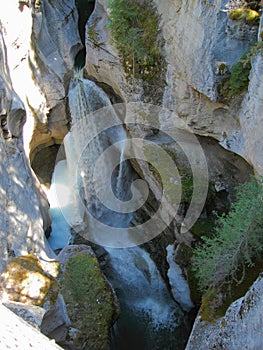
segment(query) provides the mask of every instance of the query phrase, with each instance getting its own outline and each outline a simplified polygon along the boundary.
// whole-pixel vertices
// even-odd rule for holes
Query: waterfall
[[[133,214],[121,209],[130,199],[133,194],[130,189],[134,178],[129,162],[125,159],[126,147],[126,133],[107,96],[94,82],[84,79],[79,72],[69,86],[69,104],[71,115],[71,129],[64,141],[66,157],[66,163],[58,164],[60,168],[63,164],[64,178],[70,182],[72,206],[68,222],[75,231],[82,230],[80,221],[88,214],[88,238],[95,242],[97,235],[103,236],[104,247],[109,256],[110,266],[105,273],[115,289],[120,300],[122,316],[115,326],[115,336],[112,342],[112,349],[134,348],[155,349],[167,349],[164,345],[167,341],[178,346],[182,324],[183,313],[171,296],[155,264],[148,253],[143,249],[137,246],[130,248],[114,248],[119,245],[117,238],[112,245],[111,237],[107,243],[107,231],[106,227],[121,228],[121,233],[130,245],[134,245],[129,236],[129,226]],[[134,342],[137,336],[136,332],[141,333],[139,344]],[[62,214],[67,218],[67,212]]]
[[[51,235],[49,239],[49,243],[53,250],[60,249],[67,245],[70,238],[70,226],[73,221],[72,213],[73,213],[72,207],[73,203],[70,189],[71,183],[69,179],[68,174],[67,164],[65,160],[59,162],[56,166],[52,178],[51,185],[50,189],[46,191],[49,202],[51,207],[50,212],[52,219],[52,231]]]
[[[111,258],[111,264],[115,274],[110,278],[113,285],[118,289],[122,285],[125,289],[119,293],[121,294],[125,294],[125,303],[128,308],[133,309],[138,317],[143,316],[148,317],[154,327],[159,328],[175,328],[178,324],[178,317],[182,316],[177,306],[172,300],[165,284],[156,266],[148,253],[143,249],[139,247],[133,247],[124,249],[106,248]]]
[[[122,147],[121,152],[120,159],[119,170],[116,183],[116,194],[119,199],[121,199],[120,196],[122,192],[123,186],[123,182],[125,167],[125,144],[124,142],[124,147]]]

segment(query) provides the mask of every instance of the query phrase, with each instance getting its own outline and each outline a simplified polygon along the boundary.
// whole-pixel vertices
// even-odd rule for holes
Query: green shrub
[[[236,96],[247,90],[249,82],[249,76],[251,68],[251,60],[257,55],[263,56],[263,42],[260,41],[251,45],[249,51],[244,53],[241,57],[232,67],[230,71],[229,76],[225,76],[221,81],[217,88],[219,99],[223,102],[227,102],[230,97]]]
[[[235,203],[233,204],[229,213],[218,218],[214,237],[203,237],[203,245],[195,249],[193,268],[196,273],[199,283],[200,290],[204,291],[209,287],[214,287],[235,282],[240,284],[244,278],[245,267],[253,265],[254,260],[258,258],[263,252],[263,206],[262,202],[263,194],[263,188],[262,183],[254,179],[237,187],[237,198]]]
[[[251,68],[251,65],[250,60],[247,60],[248,56],[248,53],[244,53],[241,57],[232,67],[230,72],[231,74],[229,82],[229,95],[232,96],[240,94],[244,91],[246,91],[249,83],[249,76]]]
[[[110,9],[109,17],[111,21],[109,25],[112,32],[112,36],[115,41],[117,47],[122,55],[124,68],[128,74],[137,78],[143,78],[144,80],[152,78],[160,68],[161,63],[163,59],[160,50],[160,44],[158,38],[159,31],[158,26],[158,16],[155,10],[145,2],[138,0],[110,0],[108,4]]]
[[[263,43],[262,41],[258,41],[253,45],[251,45],[250,49],[246,56],[246,58],[245,60],[241,60],[242,63],[245,64],[255,57],[256,55],[260,55],[263,56]],[[259,35],[263,36],[261,31],[261,34]]]

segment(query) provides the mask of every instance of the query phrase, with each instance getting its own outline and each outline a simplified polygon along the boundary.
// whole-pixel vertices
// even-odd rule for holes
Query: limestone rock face
[[[11,301],[9,301],[4,303],[5,308],[6,307],[24,320],[32,326],[40,330],[40,325],[41,327],[42,320],[46,311],[41,307],[33,305],[27,305],[23,303]]]
[[[27,158],[25,154],[22,139],[22,127],[24,127],[26,111],[23,103],[13,89],[7,63],[6,46],[2,36],[1,37],[0,67],[1,73],[1,93],[0,112],[1,125],[0,132],[0,152],[1,156],[0,163],[1,174],[0,183],[0,189],[1,193],[0,200],[1,218],[0,216],[1,248],[1,271],[3,267],[8,256],[8,252],[14,255],[25,255],[29,253],[35,253],[47,260],[55,256],[47,244],[44,234],[44,230],[50,226],[50,221],[48,204],[46,198],[30,168]]]
[[[107,13],[107,6],[105,0],[96,1],[96,3],[94,11],[88,21],[86,28],[86,44],[87,56],[85,68],[85,74],[93,80],[97,82],[103,83],[109,86],[119,95],[123,98],[128,98],[130,86],[127,82],[125,73],[121,63],[121,59],[117,50],[112,43],[112,39],[108,27],[109,20]]]
[[[255,168],[256,172],[260,173],[263,161],[260,156],[262,147],[260,137],[253,137],[254,133],[261,128],[257,126],[253,129],[252,125],[260,125],[262,114],[261,102],[262,98],[261,78],[262,63],[260,58],[253,60],[248,93],[242,95],[226,102],[222,102],[218,94],[218,87],[233,65],[248,50],[250,42],[257,39],[257,34],[262,30],[257,26],[230,19],[228,15],[230,9],[233,4],[226,0],[216,1],[156,1],[152,1],[159,13],[161,34],[164,39],[164,56],[167,64],[166,79],[166,87],[163,94],[163,106],[170,111],[174,111],[196,134],[211,137],[221,142],[222,146],[239,154]],[[113,87],[114,91],[120,95],[124,101],[131,101],[143,99],[143,86],[139,80],[128,81],[121,64],[121,58],[112,41],[107,27],[108,19],[106,1],[98,0],[95,10],[86,27],[86,39],[87,57],[85,69],[88,76],[99,82],[103,82]],[[171,121],[159,118],[159,129],[164,130]],[[255,144],[258,144],[255,152]]]
[[[263,83],[262,79],[263,71],[263,67],[262,56],[258,55],[253,60],[252,69],[250,75],[250,82],[248,91],[243,101],[240,113],[240,127],[227,138],[223,143],[224,146],[230,150],[239,154],[251,164],[253,165],[255,172],[261,175],[263,174],[263,161],[262,157],[263,151],[262,137],[263,109]]]
[[[226,0],[212,1],[192,1],[184,2],[179,0],[175,1],[170,0],[168,1],[155,1],[156,6],[161,16],[162,25],[162,29],[166,45],[166,56],[171,69],[177,78],[177,85],[179,76],[186,84],[215,102],[217,98],[216,85],[218,72],[217,67],[218,62],[225,62],[225,65],[229,67],[239,59],[242,54],[248,47],[250,37],[245,37],[238,33],[239,26],[232,32],[228,29],[233,25],[228,18],[226,5],[230,2]],[[255,36],[257,31],[253,29]],[[180,89],[180,85],[174,89]],[[249,27],[246,31],[250,32]],[[169,85],[173,82],[169,81]]]
[[[33,108],[39,123],[38,131],[42,134],[46,134],[46,140],[42,140],[47,146],[51,145],[51,139],[55,140],[55,143],[61,143],[68,130],[68,124],[69,122],[66,110],[66,99],[69,81],[70,77],[72,76],[75,56],[82,47],[81,41],[78,32],[78,14],[73,0],[55,2],[49,1],[43,1],[39,11],[35,11],[33,18],[33,23],[31,40],[33,51],[29,58],[35,82],[45,97],[45,114],[43,115],[40,110]],[[34,149],[39,142],[39,134],[31,141],[31,147]]]
[[[185,350],[193,350],[198,349],[202,350],[215,349],[225,349],[230,350],[241,349],[249,349],[258,350],[262,349],[262,332],[263,322],[262,318],[263,306],[262,294],[263,290],[263,279],[261,275],[252,286],[245,296],[235,301],[228,309],[225,316],[214,323],[202,322],[200,316],[198,316],[195,322],[190,339]]]
[[[78,14],[73,0],[57,1],[54,5],[53,1],[44,1],[38,6],[25,5],[18,6],[18,1],[11,0],[0,15],[2,26],[7,47],[7,57],[11,78],[14,88],[24,103],[28,118],[24,134],[25,146],[27,154],[31,153],[31,159],[42,148],[56,143],[60,144],[68,130],[69,118],[66,109],[66,100],[69,80],[73,73],[74,61],[76,55],[82,46],[78,31]],[[13,28],[16,22],[16,29]]]
[[[24,321],[14,313],[7,308],[3,305],[0,305],[1,332],[0,345],[1,349],[15,349],[22,350],[30,348],[36,350],[42,349],[57,350],[62,349],[62,348],[46,337],[37,330]]]

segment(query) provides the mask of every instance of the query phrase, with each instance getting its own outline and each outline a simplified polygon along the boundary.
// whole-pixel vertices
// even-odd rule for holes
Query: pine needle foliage
[[[238,284],[243,282],[246,266],[253,266],[253,262],[263,253],[263,189],[262,182],[254,179],[237,187],[237,196],[236,200],[233,204],[229,213],[218,218],[214,237],[202,237],[204,243],[195,249],[193,268],[199,281],[199,287],[203,292],[209,287],[215,287],[232,284],[233,282]]]

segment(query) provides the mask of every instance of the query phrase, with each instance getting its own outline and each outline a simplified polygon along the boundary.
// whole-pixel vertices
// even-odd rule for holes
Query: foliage
[[[114,311],[113,300],[113,296],[110,288],[103,277],[96,259],[87,254],[82,254],[68,260],[66,266],[66,270],[62,277],[61,283],[63,296],[68,307],[69,316],[74,327],[82,331],[75,340],[79,343],[84,343],[88,340],[88,345],[90,349],[106,349],[108,341],[108,333],[112,320]]]
[[[186,175],[181,178],[182,191],[182,198],[181,200],[182,202],[190,204],[192,198],[193,188],[193,177],[190,175]]]
[[[245,20],[245,22],[249,24],[254,25],[258,24],[259,20],[260,17],[258,12],[254,10],[247,8],[238,8],[231,10],[229,13],[229,18],[233,20]]]
[[[214,227],[215,223],[215,218],[214,216],[210,216],[206,218],[199,218],[191,229],[191,231],[194,235],[199,237],[206,236],[212,236],[213,234]]]
[[[249,51],[246,55],[246,58],[244,59],[240,59],[241,63],[244,65],[248,64],[252,58],[253,59],[256,55],[260,55],[263,56],[263,42],[261,41],[260,41],[255,44],[251,46]]]
[[[138,78],[148,79],[152,78],[157,71],[159,69],[163,59],[160,50],[160,44],[158,38],[159,31],[158,28],[158,16],[153,8],[139,0],[110,0],[109,3],[110,12],[109,17],[111,21],[109,26],[112,31],[112,35],[117,47],[123,56],[123,64],[126,72]]]
[[[250,46],[249,51],[244,53],[238,61],[231,68],[229,76],[223,78],[221,82],[218,86],[218,93],[220,98],[224,101],[231,97],[238,95],[247,90],[249,82],[249,76],[251,68],[251,60],[257,55],[263,55],[263,42],[260,41]]]
[[[195,249],[194,263],[194,267],[199,283],[200,288],[203,292],[210,286],[216,287],[223,284],[229,284],[233,281],[240,284],[244,278],[245,266],[252,266],[254,261],[263,251],[263,207],[262,203],[263,193],[263,188],[262,183],[254,179],[237,187],[237,198],[235,203],[233,204],[229,213],[218,218],[214,237],[203,237],[203,245]]]
[[[229,95],[232,96],[237,95],[241,93],[247,89],[249,82],[249,76],[251,68],[251,64],[249,60],[247,60],[248,54],[249,53],[244,53],[241,57],[232,67],[230,72],[231,74],[229,82]]]

